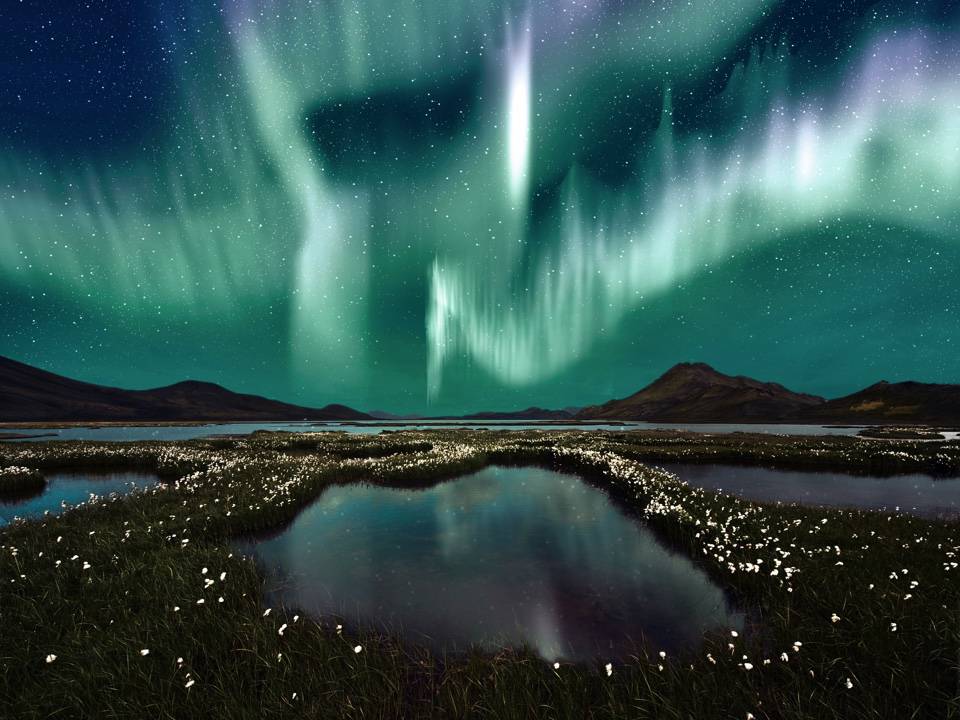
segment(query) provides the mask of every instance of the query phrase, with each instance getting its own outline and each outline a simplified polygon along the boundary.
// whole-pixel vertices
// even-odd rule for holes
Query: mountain
[[[682,363],[673,367],[655,381],[629,397],[585,408],[575,418],[583,419],[650,420],[666,422],[774,422],[787,420],[809,408],[816,408],[825,402],[823,398],[793,392],[778,384],[761,382],[747,377],[726,375],[703,363]]]
[[[470,420],[569,420],[573,418],[573,414],[565,410],[551,410],[538,407],[530,407],[526,409],[518,411],[506,411],[502,412],[492,411],[480,412],[468,415],[464,415],[461,419]]]
[[[413,414],[396,414],[381,410],[370,410],[367,414],[372,418],[377,420],[394,421],[416,420],[423,419],[423,415]]]
[[[881,381],[862,390],[803,411],[800,415],[806,422],[865,424],[960,424],[960,385],[923,383],[910,381],[893,383]]]
[[[369,415],[342,405],[328,405],[319,409],[302,407],[252,395],[235,393],[213,383],[189,381],[149,390],[127,390],[77,381],[0,356],[0,421],[13,422],[38,421],[150,421],[189,420],[218,421],[236,420],[247,421],[296,420],[371,419]]]

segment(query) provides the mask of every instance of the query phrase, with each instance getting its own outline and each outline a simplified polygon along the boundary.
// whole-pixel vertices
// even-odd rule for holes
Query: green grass
[[[119,444],[53,443],[0,446],[0,463],[39,470],[118,467],[157,470],[176,483],[0,530],[0,717],[197,718],[416,718],[420,717],[691,718],[956,718],[960,716],[960,527],[896,514],[759,505],[693,488],[642,463],[674,460],[853,470],[950,472],[960,458],[957,444],[895,443],[849,439],[678,436],[670,433],[496,433],[441,430],[376,436],[259,434],[242,440]],[[230,554],[230,537],[283,526],[330,484],[363,481],[401,487],[421,487],[496,463],[543,464],[582,474],[643,518],[664,541],[687,553],[751,612],[752,624],[739,638],[718,631],[677,657],[642,656],[604,671],[603,662],[554,668],[522,649],[495,655],[477,652],[445,657],[375,634],[344,637],[324,619],[294,618],[296,609],[263,612],[263,580],[252,562]]]

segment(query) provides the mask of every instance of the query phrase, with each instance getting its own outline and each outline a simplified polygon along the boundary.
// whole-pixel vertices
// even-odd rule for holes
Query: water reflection
[[[46,476],[46,487],[42,491],[12,499],[0,499],[0,527],[10,523],[15,517],[24,518],[40,517],[46,512],[59,515],[65,505],[71,506],[87,501],[91,494],[105,496],[114,493],[126,494],[136,489],[148,487],[158,482],[158,477],[152,474],[136,472],[88,473],[55,473]]]
[[[923,474],[913,474],[884,477],[853,475],[835,472],[817,472],[720,465],[666,464],[662,466],[693,486],[723,491],[748,499],[764,502],[778,502],[882,510],[899,510],[927,517],[941,517],[954,518],[960,516],[960,479],[939,479]]]
[[[254,553],[273,578],[268,601],[404,633],[407,638],[443,650],[527,644],[545,658],[627,657],[645,639],[656,651],[693,643],[710,627],[741,627],[743,617],[732,611],[725,596],[692,561],[663,547],[646,527],[623,514],[606,495],[575,477],[541,469],[495,467],[419,492],[356,485],[330,488],[277,537],[242,544],[242,550]]]

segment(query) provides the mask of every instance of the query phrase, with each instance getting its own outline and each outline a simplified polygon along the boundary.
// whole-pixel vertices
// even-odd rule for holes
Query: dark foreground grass
[[[7,501],[15,501],[21,498],[35,494],[42,491],[47,483],[41,473],[35,469],[27,467],[12,465],[6,466],[0,465],[0,502]]]
[[[125,499],[104,500],[57,517],[0,530],[0,717],[195,718],[416,718],[420,717],[585,718],[960,718],[960,612],[957,525],[895,514],[764,506],[694,489],[639,460],[732,458],[742,462],[856,469],[864,465],[938,471],[957,462],[958,448],[850,440],[687,438],[666,434],[438,432],[386,434],[375,438],[265,434],[242,440],[128,444],[60,443],[0,446],[0,465],[40,469],[126,467],[158,470],[175,482]],[[332,483],[362,481],[417,488],[498,462],[545,464],[583,474],[643,517],[664,541],[687,552],[757,618],[754,626],[736,638],[721,629],[681,656],[660,658],[654,648],[629,663],[553,666],[524,651],[442,657],[376,634],[342,635],[331,623],[298,615],[295,608],[264,613],[261,577],[252,562],[231,554],[230,537],[281,526]]]

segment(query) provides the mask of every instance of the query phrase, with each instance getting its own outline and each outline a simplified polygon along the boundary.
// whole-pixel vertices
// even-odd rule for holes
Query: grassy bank
[[[45,479],[39,471],[33,468],[14,465],[4,466],[0,465],[0,501],[14,501],[21,497],[33,494],[42,491],[46,483]]]
[[[630,433],[429,431],[376,436],[257,434],[246,439],[134,444],[63,443],[0,445],[0,465],[44,471],[66,468],[132,468],[158,471],[171,482],[131,497],[97,502],[61,516],[0,529],[0,717],[287,717],[350,718],[473,717],[827,718],[960,717],[960,567],[960,527],[894,514],[759,505],[692,488],[644,462],[737,462],[772,466],[949,474],[960,467],[960,448],[954,443],[895,443],[844,438],[695,437],[668,433]],[[261,577],[252,563],[230,553],[232,536],[280,527],[331,484],[361,481],[404,487],[428,485],[497,462],[545,464],[582,473],[640,514],[663,539],[688,553],[742,604],[756,610],[757,624],[735,638],[721,629],[679,657],[642,656],[626,664],[563,665],[558,669],[522,651],[442,657],[379,635],[345,636],[334,627],[290,610],[264,611]]]

